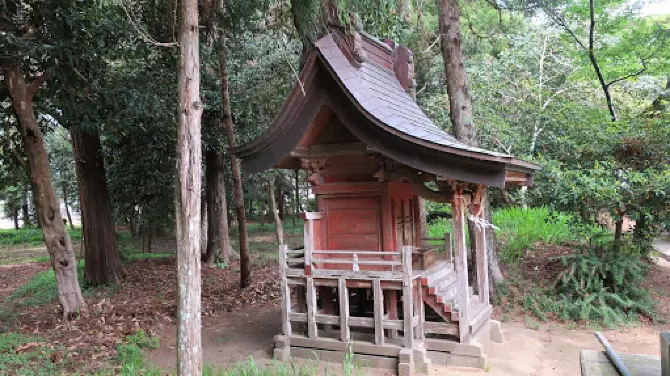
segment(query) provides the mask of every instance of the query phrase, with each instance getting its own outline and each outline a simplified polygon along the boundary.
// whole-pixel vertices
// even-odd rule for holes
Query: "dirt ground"
[[[139,327],[160,337],[161,347],[147,354],[148,361],[166,370],[172,369],[176,363],[175,337],[176,333],[175,323],[174,258],[137,261],[127,265],[127,281],[114,291],[102,289],[90,291],[88,296],[89,310],[77,320],[65,323],[55,313],[55,305],[33,308],[21,313],[17,320],[18,330],[51,338],[71,349],[69,361],[77,367],[87,365],[93,369],[114,358],[116,344]],[[210,267],[203,269],[203,344],[205,365],[224,366],[234,362],[247,360],[250,354],[256,360],[270,359],[273,337],[280,332],[280,313],[277,303],[279,295],[276,269],[273,264],[253,270],[255,280],[252,287],[242,291],[237,286],[237,265],[231,264],[227,270]],[[490,366],[487,371],[434,365],[432,375],[579,375],[579,351],[585,349],[602,349],[591,329],[570,329],[555,323],[542,324],[538,330],[529,328],[522,317],[512,317],[510,321],[502,323],[506,339],[505,344],[487,344]],[[615,349],[621,352],[659,355],[658,333],[670,330],[670,262],[661,258],[653,267],[645,285],[653,291],[659,304],[658,311],[664,318],[664,322],[644,322],[640,326],[603,332]],[[48,263],[32,263],[12,266],[0,266],[0,301],[35,274],[49,267]],[[370,375],[387,375],[386,371],[368,370]],[[331,365],[331,369],[339,369],[339,365]]]

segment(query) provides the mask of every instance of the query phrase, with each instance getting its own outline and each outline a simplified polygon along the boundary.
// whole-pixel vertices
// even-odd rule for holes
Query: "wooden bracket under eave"
[[[505,185],[533,186],[533,175],[525,172],[510,170],[506,170],[505,181]]]

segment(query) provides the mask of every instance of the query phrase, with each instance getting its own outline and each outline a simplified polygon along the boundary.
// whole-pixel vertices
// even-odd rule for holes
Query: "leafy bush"
[[[641,286],[648,272],[649,266],[638,250],[632,244],[622,248],[611,242],[604,245],[585,247],[581,253],[559,257],[564,269],[559,275],[554,285],[545,291],[527,295],[524,300],[524,307],[542,319],[546,319],[546,313],[551,312],[563,320],[597,322],[610,327],[636,320],[641,315],[654,318],[654,304],[649,292]]]

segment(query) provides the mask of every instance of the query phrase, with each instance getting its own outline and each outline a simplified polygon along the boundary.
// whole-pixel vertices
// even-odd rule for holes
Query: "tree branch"
[[[32,97],[43,84],[53,76],[50,72],[45,72],[39,76],[35,77],[32,81],[28,86],[27,91],[28,95]]]
[[[641,59],[643,67],[643,68],[635,72],[618,78],[610,81],[606,86],[609,88],[612,85],[618,82],[620,82],[628,79],[634,77],[638,76],[646,71],[648,68],[644,59]]]

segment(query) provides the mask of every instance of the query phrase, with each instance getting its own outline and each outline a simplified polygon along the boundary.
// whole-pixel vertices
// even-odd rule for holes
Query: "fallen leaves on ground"
[[[87,371],[99,369],[108,364],[117,354],[117,345],[121,344],[126,336],[133,334],[140,329],[152,336],[157,326],[175,323],[177,310],[176,303],[177,286],[176,279],[176,258],[137,260],[125,266],[126,280],[118,286],[87,289],[85,293],[88,306],[75,320],[65,321],[59,316],[57,304],[39,307],[25,307],[18,312],[16,327],[19,332],[37,334],[49,340],[49,344],[65,350],[57,353],[52,361],[60,363],[65,361],[70,370]],[[233,263],[226,269],[203,265],[202,274],[202,313],[204,317],[220,316],[234,310],[277,305],[279,296],[279,282],[276,267],[272,266],[252,270],[252,285],[244,289],[239,288],[239,264]]]

